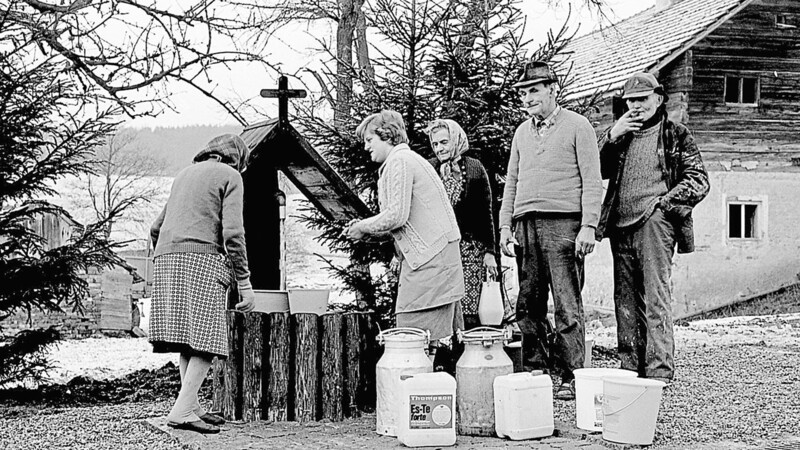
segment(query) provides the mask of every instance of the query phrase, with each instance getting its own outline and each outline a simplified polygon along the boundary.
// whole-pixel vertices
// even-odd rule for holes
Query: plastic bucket
[[[604,378],[617,377],[633,378],[637,377],[637,373],[629,370],[606,368],[583,368],[574,370],[575,379],[576,397],[576,423],[578,428],[590,431],[602,431],[603,417],[603,382]]]
[[[653,443],[658,412],[665,383],[657,380],[637,378],[609,378],[604,379],[603,422],[603,439],[618,443],[640,445],[649,445]]]

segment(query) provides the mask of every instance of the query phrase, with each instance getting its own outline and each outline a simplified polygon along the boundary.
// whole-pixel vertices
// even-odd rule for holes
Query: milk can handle
[[[459,341],[463,342],[472,341],[486,341],[487,339],[481,336],[471,336],[474,334],[481,332],[489,332],[500,333],[501,335],[500,339],[508,341],[511,337],[510,330],[508,329],[499,330],[499,329],[490,327],[482,326],[484,327],[479,327],[466,331],[457,330],[457,334]],[[491,341],[499,338],[491,338],[487,340]]]
[[[377,339],[380,344],[384,344],[384,337],[402,333],[415,334],[425,338],[425,345],[428,345],[430,341],[430,331],[411,327],[398,327],[382,331],[378,334]]]

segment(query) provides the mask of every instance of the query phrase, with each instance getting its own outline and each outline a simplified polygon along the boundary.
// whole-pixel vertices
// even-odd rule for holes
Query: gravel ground
[[[665,392],[660,410],[654,449],[733,448],[765,448],[765,442],[786,441],[789,436],[800,436],[800,334],[800,314],[779,316],[743,317],[696,322],[676,328],[677,372],[675,381]],[[9,406],[0,404],[0,449],[179,449],[184,447],[173,438],[144,424],[141,419],[165,415],[170,405],[170,401],[155,401],[75,408],[52,407],[37,405]],[[555,401],[556,419],[574,424],[574,402]],[[613,347],[614,328],[592,327],[598,346]],[[611,358],[597,361],[601,367],[615,364]],[[319,427],[302,427],[311,433]],[[595,357],[606,354],[598,347]],[[301,437],[293,433],[292,443]],[[374,444],[358,448],[375,448]],[[286,448],[277,440],[277,447]]]
[[[38,450],[61,449],[99,450],[103,449],[126,450],[176,450],[185,448],[180,442],[146,424],[143,420],[149,417],[164,415],[169,409],[171,402],[159,402],[157,403],[136,403],[64,409],[53,409],[37,410],[33,408],[12,408],[4,410],[0,419],[0,448],[11,450]]]

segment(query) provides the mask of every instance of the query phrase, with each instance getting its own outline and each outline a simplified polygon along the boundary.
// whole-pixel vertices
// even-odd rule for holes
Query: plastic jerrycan
[[[515,373],[497,377],[494,381],[494,393],[496,429],[498,437],[507,437],[513,440],[531,439],[551,436],[554,431],[553,398],[553,388],[552,381],[549,375],[543,375],[541,371]]]
[[[503,349],[503,345],[510,337],[508,330],[502,330],[486,327],[480,327],[466,332],[458,331],[459,340],[465,344],[465,349],[456,366],[458,433],[464,435],[495,436],[494,383],[495,377],[511,374],[513,370],[513,363]]]
[[[434,446],[438,447],[454,445],[456,441],[455,412],[456,381],[452,376],[444,372],[403,375],[401,381],[400,401],[401,407],[397,428],[397,436],[399,441],[406,446],[413,447]]]
[[[432,372],[432,362],[426,354],[425,350],[429,342],[430,335],[428,331],[415,328],[393,328],[382,332],[377,336],[378,342],[385,346],[385,351],[376,366],[376,432],[382,435],[397,436],[397,426],[400,409],[400,384],[402,376]]]

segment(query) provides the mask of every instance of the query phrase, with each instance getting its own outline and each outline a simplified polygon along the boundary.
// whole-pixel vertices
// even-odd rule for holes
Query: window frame
[[[726,74],[724,79],[723,92],[723,100],[726,106],[749,107],[758,107],[761,98],[760,95],[760,78],[758,75],[754,76],[749,76],[733,74]],[[755,79],[755,84],[754,103],[746,103],[742,102],[744,94],[743,88],[745,79]],[[729,78],[738,78],[738,86],[737,90],[738,98],[738,102],[731,102],[727,101],[728,93]]]
[[[726,230],[725,234],[728,241],[735,242],[749,242],[762,240],[765,235],[762,216],[764,205],[763,201],[752,199],[741,199],[736,198],[730,199],[726,202]],[[739,227],[742,236],[731,236],[731,206],[739,206],[741,209],[739,220],[740,220]],[[744,236],[746,228],[745,224],[747,219],[746,210],[746,206],[755,206],[755,210],[753,214],[753,224],[750,237]]]
[[[786,13],[777,13],[775,16],[775,27],[781,29],[796,29],[798,26],[791,23],[790,24],[788,19],[793,18],[792,14]]]

